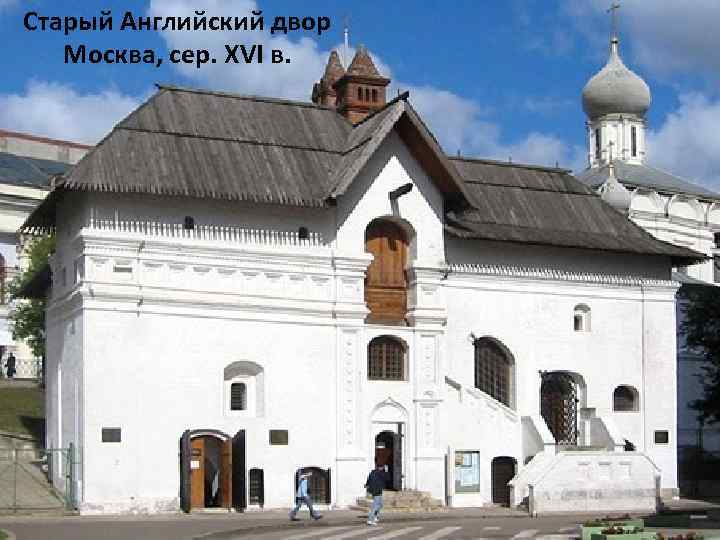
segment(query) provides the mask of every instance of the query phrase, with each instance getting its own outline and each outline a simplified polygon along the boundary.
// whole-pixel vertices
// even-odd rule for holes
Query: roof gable
[[[469,199],[464,182],[448,159],[431,133],[408,102],[408,93],[404,93],[388,103],[386,107],[369,116],[355,126],[346,143],[343,157],[333,175],[333,186],[329,194],[330,198],[337,198],[344,194],[362,169],[377,150],[391,130],[396,130],[412,154],[436,184],[448,201],[469,204]]]

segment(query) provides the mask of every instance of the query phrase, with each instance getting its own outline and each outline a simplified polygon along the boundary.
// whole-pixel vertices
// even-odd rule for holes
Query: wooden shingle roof
[[[701,260],[701,254],[659,241],[605,203],[588,187],[571,176],[568,171],[480,160],[448,158],[403,93],[355,126],[331,108],[308,103],[161,86],[159,92],[115,127],[113,131],[58,182],[56,188],[25,222],[24,230],[54,228],[56,202],[71,191],[128,192],[234,200],[283,205],[322,207],[343,195],[391,130],[395,130],[446,198],[447,231],[460,237],[670,256],[680,261]]]

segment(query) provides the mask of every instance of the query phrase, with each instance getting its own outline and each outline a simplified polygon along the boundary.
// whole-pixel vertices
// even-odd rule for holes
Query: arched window
[[[245,361],[238,361],[227,365],[223,370],[224,388],[224,408],[228,416],[264,417],[264,378],[264,369],[255,362]]]
[[[234,411],[242,411],[247,409],[247,389],[245,383],[232,383],[230,391],[230,409]]]
[[[635,411],[639,410],[639,406],[638,391],[633,387],[624,385],[620,385],[614,390],[613,397],[613,410],[620,412]]]
[[[357,99],[360,101],[362,101],[363,97],[363,89],[360,87],[358,87],[357,92]]]
[[[402,342],[392,337],[386,336],[382,336],[374,339],[368,344],[368,378],[372,380],[404,380],[405,366],[405,348]]]
[[[573,324],[575,332],[589,332],[591,328],[590,323],[590,308],[586,305],[580,304],[574,307],[574,317]]]
[[[595,156],[596,160],[600,160],[601,158],[601,129],[596,127],[595,132]]]
[[[313,503],[326,504],[331,504],[331,473],[330,469],[322,469],[318,467],[304,467],[296,471],[295,478],[295,493],[299,485],[299,480],[300,474],[308,474],[308,494]]]
[[[475,387],[507,406],[511,406],[511,393],[513,361],[510,355],[493,340],[488,338],[475,339],[474,347],[475,351]]]

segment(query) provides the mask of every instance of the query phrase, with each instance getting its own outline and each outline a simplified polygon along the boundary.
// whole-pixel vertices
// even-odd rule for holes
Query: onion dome
[[[609,60],[603,68],[589,80],[582,92],[583,109],[589,118],[594,119],[609,114],[630,114],[643,117],[651,105],[651,95],[649,87],[642,78],[626,67],[619,55],[619,40],[615,35],[611,40]]]
[[[611,162],[608,167],[609,168],[607,180],[599,187],[599,194],[603,200],[621,212],[626,213],[629,209],[631,202],[631,193],[616,179],[614,164]]]

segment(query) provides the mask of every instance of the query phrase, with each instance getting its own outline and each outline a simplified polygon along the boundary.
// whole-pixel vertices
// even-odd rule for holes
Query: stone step
[[[427,492],[405,490],[400,492],[390,491],[383,492],[383,511],[390,512],[414,512],[444,510],[445,508],[441,501],[435,499]],[[368,497],[357,498],[356,504],[350,508],[356,510],[369,511],[372,505],[372,498]]]

